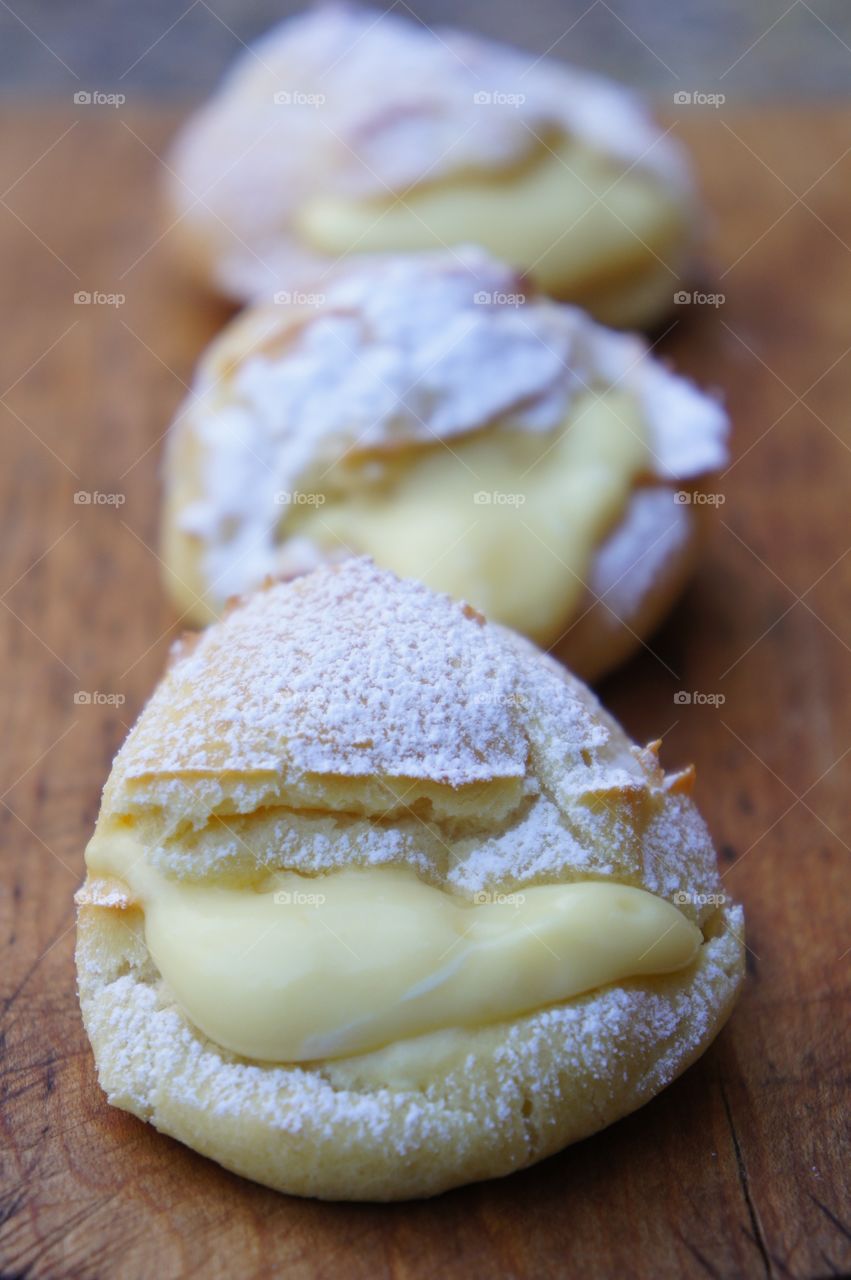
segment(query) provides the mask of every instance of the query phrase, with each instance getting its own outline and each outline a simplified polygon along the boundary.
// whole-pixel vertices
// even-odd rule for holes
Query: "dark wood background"
[[[697,761],[699,800],[718,843],[727,887],[748,908],[749,978],[741,1003],[716,1045],[695,1068],[639,1114],[532,1170],[427,1202],[385,1207],[299,1202],[246,1183],[105,1104],[96,1080],[74,993],[72,896],[112,756],[157,678],[177,621],[160,591],[155,545],[160,441],[198,353],[225,315],[182,283],[169,263],[157,211],[158,155],[175,122],[169,115],[126,109],[65,115],[58,109],[7,115],[0,137],[0,322],[3,722],[0,750],[3,1034],[0,1264],[7,1277],[388,1277],[715,1276],[821,1277],[851,1271],[843,1086],[847,1077],[849,681],[851,325],[851,109],[683,111],[674,128],[694,146],[711,209],[704,288],[726,296],[722,305],[678,308],[658,348],[703,382],[723,388],[736,424],[735,460],[718,486],[725,496],[700,574],[670,624],[601,693],[635,737],[663,736],[666,765]],[[723,705],[675,705],[678,689],[725,696]],[[75,304],[76,291],[125,294],[121,306]],[[122,504],[74,503],[77,491],[120,496]],[[79,692],[124,698],[121,705],[74,702]]]

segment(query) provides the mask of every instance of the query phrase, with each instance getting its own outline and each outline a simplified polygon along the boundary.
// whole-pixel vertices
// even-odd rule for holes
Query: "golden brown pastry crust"
[[[415,1038],[363,1055],[296,1066],[253,1063],[209,1043],[178,1007],[147,952],[142,910],[119,882],[91,873],[80,895],[77,958],[80,1000],[101,1083],[111,1101],[247,1177],[298,1195],[380,1200],[432,1195],[470,1180],[505,1175],[599,1129],[652,1097],[702,1053],[727,1018],[743,975],[742,915],[723,895],[710,838],[690,797],[693,770],[666,777],[658,763],[658,743],[638,750],[580,682],[526,640],[484,621],[475,611],[356,559],[253,595],[177,655],[114,763],[97,830],[131,829],[153,865],[177,879],[242,885],[282,867],[313,877],[347,866],[409,865],[431,883],[462,896],[592,878],[636,885],[675,903],[706,939],[693,965],[671,976],[625,981],[509,1021]]]
[[[382,1084],[380,1055],[343,1060],[307,1070],[247,1063],[207,1042],[174,1006],[146,955],[139,914],[83,905],[79,913],[77,959],[80,1003],[104,1090],[111,1102],[241,1175],[290,1194],[334,1200],[394,1200],[430,1196],[468,1182],[502,1176],[540,1160],[610,1124],[648,1101],[701,1055],[727,1020],[742,978],[741,912],[722,912],[714,923],[719,935],[704,946],[697,964],[684,974],[605,990],[512,1022],[465,1033],[447,1069],[424,1085],[417,1079],[409,1087]]]
[[[565,211],[554,237],[561,266],[554,272],[539,251],[524,263],[525,227],[518,224],[514,253],[503,244],[486,246],[541,274],[538,283],[553,295],[585,307],[603,322],[625,328],[647,326],[671,309],[678,276],[688,270],[693,249],[696,201],[687,160],[678,143],[656,125],[639,99],[617,84],[571,66],[532,56],[450,28],[427,30],[401,16],[336,5],[319,8],[282,23],[238,59],[213,97],[184,124],[171,151],[166,211],[169,239],[181,261],[204,283],[240,301],[312,288],[334,259],[311,242],[300,223],[305,207],[324,197],[393,202],[481,174],[509,181],[508,174],[525,172],[534,157],[562,166],[562,184],[547,202]],[[416,214],[401,245],[391,236],[370,246],[371,252],[432,248],[469,239],[469,231],[429,230],[428,219]],[[564,147],[569,158],[554,160]]]
[[[517,440],[530,458],[539,439],[541,463],[519,469],[542,474],[557,461],[556,445],[601,397],[620,396],[645,436],[647,473],[634,476],[623,505],[612,508],[613,527],[596,534],[583,578],[584,599],[568,592],[562,605],[547,587],[547,626],[529,631],[539,643],[550,645],[584,679],[598,678],[650,634],[681,589],[692,568],[703,507],[689,501],[725,459],[726,418],[719,405],[657,362],[640,341],[604,330],[576,311],[539,298],[513,271],[474,250],[357,265],[327,281],[324,301],[312,308],[249,308],[217,338],[201,359],[193,390],[172,426],[165,458],[161,545],[166,584],[183,618],[203,625],[218,614],[227,595],[256,587],[266,573],[291,574],[362,551],[341,510],[330,533],[327,514],[341,501],[356,509],[378,472],[404,487],[433,456],[457,460],[460,478],[478,474],[461,452],[470,442],[493,443],[497,457],[506,437]],[[460,540],[430,557],[426,530],[417,534],[424,564],[488,563],[488,556]],[[466,593],[476,605],[475,586],[487,596],[498,587],[492,554],[489,569],[465,575]],[[280,504],[297,489],[322,504],[312,524],[302,518],[312,508]],[[540,541],[540,560],[564,563],[556,531],[552,547]],[[523,299],[482,306],[474,301],[483,288],[488,296]],[[441,353],[440,337],[450,324],[461,337]],[[405,510],[397,492],[399,530],[404,532]],[[416,576],[419,567],[399,562],[393,567]],[[399,456],[407,460],[394,481],[392,468]],[[521,509],[516,517],[521,536],[527,518]],[[367,549],[381,560],[378,541]],[[391,389],[399,401],[388,410]],[[469,526],[478,524],[472,504]]]

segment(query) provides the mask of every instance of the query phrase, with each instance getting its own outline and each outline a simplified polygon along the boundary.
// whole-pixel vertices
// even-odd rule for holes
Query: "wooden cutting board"
[[[718,843],[727,890],[747,905],[749,979],[731,1023],[705,1058],[642,1112],[530,1171],[424,1202],[385,1207],[298,1202],[245,1182],[104,1103],[74,997],[72,896],[111,759],[161,670],[176,621],[160,590],[156,555],[157,471],[164,431],[200,351],[226,314],[183,284],[170,265],[156,207],[161,151],[175,118],[162,113],[87,107],[68,117],[57,109],[7,112],[0,140],[0,323],[3,719],[0,761],[4,1026],[0,1259],[4,1275],[35,1277],[399,1277],[814,1277],[851,1271],[847,1147],[843,1153],[843,1077],[847,1074],[849,698],[851,311],[851,109],[741,112],[683,109],[674,129],[693,146],[712,211],[703,292],[724,294],[724,304],[677,307],[659,349],[704,383],[723,388],[736,424],[735,460],[718,488],[725,495],[702,569],[681,608],[652,644],[601,689],[605,700],[640,740],[663,735],[665,764],[698,763],[698,798]],[[77,292],[125,295],[123,305],[74,303]],[[725,698],[679,705],[677,690]],[[74,504],[77,491],[119,498]]]

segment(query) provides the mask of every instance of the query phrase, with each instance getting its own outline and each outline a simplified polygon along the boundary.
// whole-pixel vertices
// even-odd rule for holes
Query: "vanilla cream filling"
[[[654,176],[636,168],[620,177],[610,159],[574,139],[561,137],[548,146],[535,143],[526,162],[508,169],[466,172],[377,198],[318,196],[308,200],[294,215],[294,229],[310,248],[336,258],[355,252],[417,251],[470,243],[480,244],[498,258],[532,274],[540,288],[555,296],[592,298],[596,287],[607,288],[646,269],[649,259],[662,271],[668,262],[672,295],[682,262],[685,216],[682,200],[665,190]]]
[[[494,429],[404,454],[396,461],[382,461],[378,481],[351,484],[339,494],[329,493],[322,504],[291,508],[283,536],[303,536],[324,550],[369,555],[382,566],[473,604],[487,616],[546,644],[553,639],[581,601],[596,548],[623,513],[638,476],[651,468],[642,416],[633,396],[611,389],[599,396],[587,392],[578,397],[568,425],[547,433]]]
[[[123,880],[144,912],[146,944],[163,980],[190,1020],[214,1042],[245,1057],[274,1062],[306,1062],[363,1053],[419,1035],[451,1028],[478,1027],[514,1017],[627,978],[669,974],[694,961],[703,936],[673,905],[643,890],[609,881],[538,885],[501,896],[480,895],[472,902],[426,883],[411,869],[387,866],[338,870],[312,878],[290,872],[273,873],[254,883],[234,888],[176,881],[148,865],[143,846],[131,833],[109,828],[94,837],[85,856],[90,873]]]

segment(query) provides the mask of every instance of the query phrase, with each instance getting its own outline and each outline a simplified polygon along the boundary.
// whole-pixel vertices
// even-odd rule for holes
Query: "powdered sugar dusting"
[[[640,101],[623,87],[590,73],[447,28],[430,29],[401,15],[335,5],[321,7],[280,24],[238,59],[218,94],[190,121],[179,138],[173,166],[184,181],[175,185],[175,199],[191,208],[196,194],[213,201],[220,217],[258,251],[253,257],[235,237],[229,237],[230,257],[224,268],[225,282],[243,295],[269,285],[264,263],[274,263],[285,282],[309,278],[321,260],[297,240],[292,225],[300,210],[315,195],[389,196],[421,182],[433,183],[464,172],[508,168],[560,133],[594,149],[612,165],[612,177],[632,167],[679,193],[689,193],[690,181],[683,150],[654,123]],[[196,203],[192,216],[204,218]]]
[[[149,777],[181,781],[186,775],[318,775],[407,778],[458,788],[474,783],[523,777],[527,747],[514,698],[513,664],[505,662],[495,634],[459,605],[416,583],[398,580],[361,559],[350,562],[259,593],[205,633],[188,655],[173,665],[115,762],[116,781]]]
[[[718,404],[653,359],[642,339],[603,329],[579,310],[530,294],[513,271],[473,248],[451,254],[426,254],[353,263],[333,276],[322,303],[304,314],[258,310],[238,319],[214,345],[200,367],[191,400],[179,413],[171,448],[189,438],[200,451],[197,497],[179,515],[182,530],[202,540],[202,571],[213,601],[260,584],[266,575],[308,568],[328,555],[305,540],[288,536],[288,522],[298,507],[292,495],[327,485],[333,468],[369,453],[379,458],[404,445],[440,445],[492,426],[542,434],[564,426],[579,396],[615,389],[634,397],[647,434],[648,468],[665,482],[689,481],[725,463],[727,418]]]
[[[408,864],[433,883],[464,896],[536,883],[607,877],[667,896],[689,890],[705,902],[720,889],[711,843],[689,797],[670,793],[654,755],[638,750],[580,682],[529,642],[500,627],[484,623],[466,607],[354,558],[257,594],[207,631],[173,664],[117,757],[104,799],[102,822],[131,814],[143,820],[146,856],[168,874],[195,879],[236,875],[253,881],[277,869],[313,875],[352,865]],[[696,921],[710,908],[685,904],[682,910]]]
[[[225,882],[232,871],[247,890],[277,868],[322,875],[342,866],[405,863],[448,891],[462,894],[549,881],[612,879],[661,894],[706,929],[695,965],[673,975],[623,982],[498,1025],[454,1028],[312,1067],[250,1063],[210,1043],[183,1014],[148,956],[140,913],[118,911],[111,889],[88,885],[82,901],[78,954],[81,1005],[109,1100],[256,1178],[256,1134],[282,1135],[280,1185],[307,1194],[370,1195],[356,1179],[364,1163],[389,1170],[416,1157],[424,1170],[419,1195],[542,1157],[544,1131],[558,1146],[579,1139],[645,1101],[673,1078],[714,1035],[741,983],[741,911],[725,904],[708,833],[679,779],[666,781],[652,749],[638,751],[585,687],[528,641],[484,621],[465,607],[357,559],[289,583],[271,586],[238,607],[177,657],[115,762],[100,821],[102,828],[133,813],[145,856],[168,874]],[[296,808],[281,797],[306,779],[315,787],[310,803]],[[209,807],[233,782],[231,810],[222,817]],[[438,786],[456,796],[457,806],[433,804]],[[431,804],[419,813],[406,798],[412,790]],[[316,1184],[296,1172],[318,1167],[325,1166]],[[415,783],[398,786],[405,768]]]

